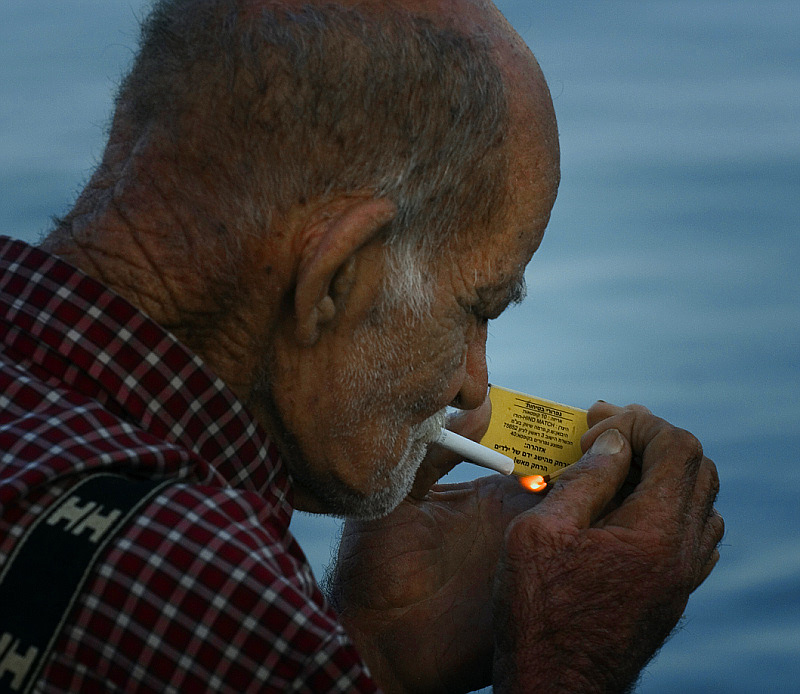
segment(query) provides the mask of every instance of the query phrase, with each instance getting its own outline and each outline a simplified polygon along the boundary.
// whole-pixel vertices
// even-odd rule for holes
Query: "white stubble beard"
[[[400,447],[398,439],[407,425],[409,412],[401,406],[397,411],[378,413],[386,418],[383,439],[374,441],[373,453],[375,465],[368,483],[372,491],[366,495],[351,493],[347,501],[346,516],[364,519],[372,519],[386,515],[399,505],[411,490],[419,468],[427,453],[428,445],[437,439],[446,422],[446,410],[442,408],[422,421],[410,427],[403,448],[403,453],[391,468],[383,464],[394,456]],[[356,338],[353,357],[340,380],[341,390],[352,395],[343,410],[339,424],[343,432],[354,432],[364,417],[364,412],[374,405],[375,400],[383,401],[387,410],[394,401],[388,390],[392,382],[401,381],[405,373],[385,373],[386,365],[408,364],[407,369],[413,371],[412,361],[397,343],[382,332],[367,328]],[[424,410],[428,400],[433,403],[433,397],[423,396],[418,406]],[[433,383],[428,385],[434,393],[441,384]],[[428,355],[416,355],[418,359],[423,359]],[[411,330],[415,329],[412,320]]]

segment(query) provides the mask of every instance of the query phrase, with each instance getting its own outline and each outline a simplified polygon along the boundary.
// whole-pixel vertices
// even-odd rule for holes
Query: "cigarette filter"
[[[511,458],[514,463],[513,474],[520,476],[541,475],[547,480],[556,476],[567,467],[581,459],[580,437],[588,430],[586,410],[575,408],[492,385],[490,391],[492,414],[489,428],[479,443]]]

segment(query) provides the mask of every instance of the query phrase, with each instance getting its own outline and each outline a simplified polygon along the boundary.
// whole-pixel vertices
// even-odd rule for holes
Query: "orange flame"
[[[533,492],[540,492],[545,490],[547,486],[547,483],[541,475],[523,476],[519,478],[519,483],[525,488]]]

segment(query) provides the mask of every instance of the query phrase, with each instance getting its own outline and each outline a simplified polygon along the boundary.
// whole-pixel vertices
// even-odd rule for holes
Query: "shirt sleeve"
[[[309,566],[287,528],[280,526],[261,497],[253,493],[182,484],[175,485],[152,502],[98,563],[60,637],[44,676],[46,681],[63,691],[118,689],[130,692],[207,691],[220,692],[378,692],[378,688],[315,581]]]

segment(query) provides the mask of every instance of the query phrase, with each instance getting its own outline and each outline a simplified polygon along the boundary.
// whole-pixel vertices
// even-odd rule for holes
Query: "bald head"
[[[102,163],[73,210],[64,219],[53,238],[75,239],[87,220],[103,220],[103,206],[122,212],[125,222],[161,244],[152,257],[163,257],[168,268],[192,263],[194,271],[175,280],[205,282],[196,292],[226,295],[236,290],[231,281],[242,262],[242,240],[278,235],[288,214],[313,202],[356,193],[391,200],[397,212],[382,232],[390,250],[410,268],[448,248],[455,235],[467,229],[487,233],[508,207],[515,171],[509,160],[549,142],[557,143],[549,93],[532,54],[491,3],[475,0],[406,0],[399,2],[344,0],[338,3],[266,2],[259,0],[159,0],[143,25],[140,49],[119,93],[109,141]]]
[[[425,231],[426,238],[442,240],[469,220],[487,223],[502,205],[507,168],[505,143],[509,126],[509,102],[506,85],[536,62],[493,5],[475,0],[432,0],[396,2],[284,3],[227,0],[162,0],[144,24],[140,52],[119,96],[107,166],[120,165],[126,156],[155,147],[179,170],[173,179],[183,195],[196,192],[197,202],[214,201],[224,219],[216,228],[239,226],[267,230],[275,216],[309,200],[337,192],[366,190],[395,199],[399,212],[389,235],[399,238],[412,226]]]
[[[481,33],[494,33],[498,38],[504,33],[507,37],[516,34],[493,3],[487,0],[339,0],[335,3],[310,2],[306,0],[242,0],[238,4],[243,12],[252,16],[266,10],[283,9],[294,13],[310,5],[335,5],[341,8],[355,10],[364,16],[370,16],[377,19],[391,15],[403,14],[425,19],[438,26],[450,29],[466,35]]]

